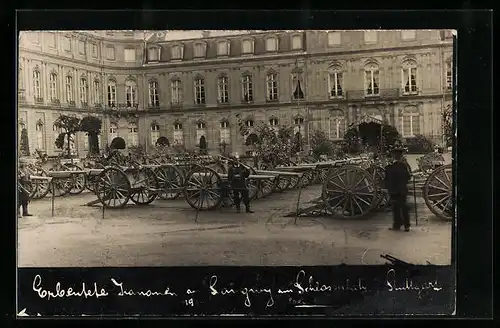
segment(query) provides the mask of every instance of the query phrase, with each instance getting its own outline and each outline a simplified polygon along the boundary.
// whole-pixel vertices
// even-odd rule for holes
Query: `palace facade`
[[[117,136],[124,138],[128,146],[141,145],[151,148],[159,137],[167,137],[171,144],[182,144],[188,149],[195,149],[204,135],[210,153],[219,153],[223,144],[226,151],[244,153],[248,151],[240,134],[236,114],[241,117],[250,130],[260,122],[274,126],[291,125],[307,139],[312,130],[322,129],[333,139],[341,139],[348,125],[366,120],[384,121],[394,126],[407,138],[420,134],[427,136],[438,144],[442,143],[441,112],[452,100],[452,36],[449,30],[327,31],[310,30],[306,31],[244,31],[238,32],[192,31],[187,38],[181,32],[117,31],[61,31],[21,32],[19,40],[18,91],[18,130],[27,129],[31,152],[38,149],[55,156],[60,150],[55,148],[54,142],[59,132],[53,125],[59,115],[96,116],[102,119],[101,148]],[[85,156],[88,146],[88,137],[79,133],[73,146],[80,156]]]

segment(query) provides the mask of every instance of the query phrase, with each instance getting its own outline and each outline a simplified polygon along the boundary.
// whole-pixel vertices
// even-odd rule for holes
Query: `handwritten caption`
[[[312,275],[308,276],[304,270],[300,270],[291,284],[287,288],[273,286],[259,287],[250,287],[234,288],[232,283],[228,286],[222,286],[217,275],[212,275],[208,280],[208,285],[201,290],[188,288],[181,291],[175,291],[170,285],[160,290],[142,290],[132,289],[123,282],[115,278],[110,278],[111,288],[109,284],[104,287],[95,282],[88,284],[83,282],[77,287],[65,287],[59,281],[50,289],[44,286],[41,275],[36,275],[33,280],[32,289],[37,294],[39,298],[47,300],[62,298],[100,298],[112,296],[123,297],[163,297],[180,298],[184,306],[193,307],[197,304],[197,296],[204,293],[211,299],[217,297],[238,296],[242,297],[243,304],[247,307],[251,307],[253,298],[258,295],[266,297],[267,301],[265,307],[269,308],[275,306],[275,296],[288,296],[288,301],[297,304],[305,304],[300,300],[300,296],[317,293],[352,292],[363,293],[369,291],[361,278],[353,280],[346,279],[340,284],[326,284],[315,279]],[[416,292],[419,298],[423,291],[439,292],[443,289],[436,279],[432,281],[415,283],[411,278],[397,279],[396,270],[391,269],[387,272],[384,284],[379,288],[392,292]],[[295,300],[291,297],[299,295],[299,300]]]

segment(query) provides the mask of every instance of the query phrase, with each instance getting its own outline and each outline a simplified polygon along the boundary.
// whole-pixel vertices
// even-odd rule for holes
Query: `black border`
[[[211,29],[315,29],[410,28],[454,28],[458,30],[458,87],[458,110],[457,165],[459,226],[457,241],[457,260],[458,264],[457,283],[457,317],[490,317],[492,313],[492,240],[489,236],[492,229],[492,162],[493,158],[492,135],[492,11],[431,11],[367,12],[358,10],[349,12],[283,11],[276,12],[264,11],[257,12],[248,10],[235,12],[221,11],[204,12],[196,11],[149,12],[145,13],[129,11],[113,12],[63,12],[45,11],[17,12],[17,22],[10,20],[10,32],[6,39],[15,41],[16,35],[12,27],[18,26],[23,29]],[[13,144],[4,144],[4,154],[15,154]],[[3,230],[11,237],[16,228],[9,224]],[[6,204],[15,204],[14,197],[8,193],[4,199],[11,199]],[[12,65],[15,69],[16,56],[14,51]],[[4,249],[14,250],[10,242]],[[16,94],[12,86],[10,100]],[[15,220],[3,220],[8,224]],[[12,218],[16,212],[11,208]],[[15,165],[14,158],[10,164]]]

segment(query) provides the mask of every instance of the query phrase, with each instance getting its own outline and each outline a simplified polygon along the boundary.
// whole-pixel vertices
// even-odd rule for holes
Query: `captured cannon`
[[[439,167],[430,173],[425,182],[423,188],[423,197],[426,204],[430,211],[438,217],[445,220],[453,220],[454,206],[453,183],[453,175],[452,164],[448,164]]]

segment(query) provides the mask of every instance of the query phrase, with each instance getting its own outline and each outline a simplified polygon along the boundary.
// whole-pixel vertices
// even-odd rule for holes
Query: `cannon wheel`
[[[211,210],[216,208],[221,204],[222,199],[219,187],[222,183],[222,179],[216,171],[208,167],[195,166],[186,176],[184,186],[184,191],[185,199],[192,208],[202,211],[203,210]]]
[[[286,175],[278,175],[275,180],[278,180],[273,190],[275,192],[282,192],[287,189],[288,185],[290,185],[291,182]]]
[[[247,179],[247,186],[249,193],[249,199],[252,200],[256,198],[260,187],[260,182],[259,180]],[[252,175],[256,175],[256,170],[251,167],[249,167],[251,176]]]
[[[75,195],[82,193],[85,190],[87,182],[86,175],[85,173],[81,173],[79,174],[75,174],[71,176],[71,188],[69,191],[70,194]],[[63,166],[66,168],[70,171],[80,171],[83,169],[82,168],[75,164],[71,163],[68,163]]]
[[[126,174],[118,168],[114,167],[108,167],[101,172],[97,177],[94,185],[95,193],[101,203],[108,208],[123,208],[127,203],[130,198],[131,192],[131,184]]]
[[[276,185],[277,179],[275,178],[271,179],[259,180],[259,187],[256,196],[257,199],[264,198],[272,194],[274,189],[275,183]]]
[[[207,166],[212,169],[219,174],[227,174],[227,170],[223,163],[219,161],[217,161]]]
[[[50,186],[49,191],[54,194],[55,197],[61,197],[66,195],[69,194],[73,184],[72,178],[53,178],[51,183]]]
[[[377,187],[377,191],[378,197],[376,205],[376,208],[381,209],[386,208],[389,204],[389,194],[383,189],[385,177],[385,169],[380,166],[376,165],[372,165],[365,170],[371,173]]]
[[[37,180],[34,182],[35,186],[33,189],[34,193],[30,194],[30,199],[40,199],[46,197],[50,190],[50,182],[42,180]],[[36,167],[31,167],[32,170],[34,175],[41,176],[48,176],[47,172],[43,169],[39,167],[35,166]]]
[[[440,167],[432,172],[428,177],[424,185],[424,191],[423,195],[426,204],[433,214],[442,219],[449,220],[453,219],[453,213],[452,182],[453,178],[452,165],[448,164]]]
[[[304,172],[300,179],[300,184],[301,188],[304,188],[310,185],[312,180],[314,179],[314,172],[312,169]]]
[[[183,177],[182,173],[176,166],[170,165],[163,165],[155,169],[155,173],[158,179],[159,184],[159,188],[163,190],[158,195],[160,199],[165,200],[173,200],[178,198],[182,193],[181,189],[183,185]],[[177,191],[174,190],[177,189]]]
[[[95,185],[98,179],[98,176],[96,175],[91,176],[93,175],[88,174],[86,178],[86,189],[87,189],[92,192],[95,193]],[[100,163],[95,163],[94,167],[92,168],[97,169],[103,169],[104,171],[105,167]]]
[[[378,196],[376,183],[371,173],[356,166],[350,165],[346,165],[338,168],[333,168],[330,170],[323,186],[322,197],[324,204],[328,211],[336,217],[343,219],[360,218],[365,216],[372,211],[377,204]]]
[[[157,197],[160,189],[158,179],[154,171],[151,168],[143,167],[136,170],[132,171],[129,176],[130,176],[129,180],[131,184],[131,188],[132,192],[130,198],[135,204],[140,205],[145,205],[149,204],[154,201]]]

